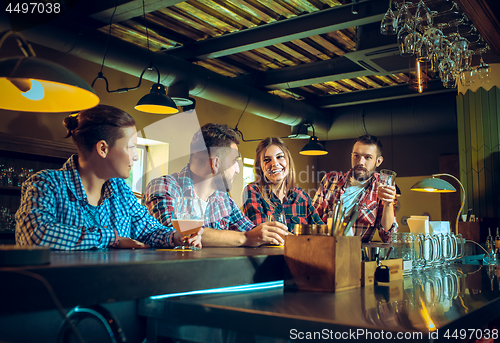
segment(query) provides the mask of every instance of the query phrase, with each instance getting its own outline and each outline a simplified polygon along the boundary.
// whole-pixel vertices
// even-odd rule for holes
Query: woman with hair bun
[[[146,208],[138,203],[136,198],[124,180],[128,178],[132,165],[137,159],[137,133],[134,120],[129,114],[113,106],[100,105],[65,118],[63,123],[68,131],[66,137],[72,137],[79,154],[71,156],[61,169],[40,171],[25,182],[22,187],[21,204],[16,214],[16,243],[20,245],[36,245],[65,250],[79,250],[110,247],[119,248],[171,247],[182,245],[182,236],[171,227],[165,227],[149,214]],[[201,232],[189,239],[190,244],[201,247]]]
[[[257,147],[254,165],[254,173],[257,180],[246,186],[243,192],[243,209],[248,218],[256,225],[269,221],[279,221],[286,225],[291,233],[295,224],[324,224],[313,206],[309,195],[300,188],[295,186],[295,173],[293,161],[287,146],[280,138],[270,137],[261,141]]]

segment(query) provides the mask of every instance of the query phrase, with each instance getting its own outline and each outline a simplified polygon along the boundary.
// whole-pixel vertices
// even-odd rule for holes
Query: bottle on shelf
[[[488,231],[488,235],[486,239],[486,249],[488,252],[489,253],[494,249],[494,245],[493,236],[491,234],[491,229],[489,226]]]
[[[487,256],[485,255],[484,259],[487,264],[492,264],[496,262],[495,259],[495,241],[492,235],[491,234],[491,229],[489,226],[488,231],[488,235],[486,241],[486,246]]]
[[[500,253],[500,238],[499,229],[498,226],[496,230],[495,243],[495,254],[497,261],[499,261]]]

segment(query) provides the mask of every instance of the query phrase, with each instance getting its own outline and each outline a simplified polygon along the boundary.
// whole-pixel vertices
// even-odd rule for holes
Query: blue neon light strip
[[[246,285],[234,286],[218,288],[192,291],[188,292],[167,294],[155,296],[151,296],[150,299],[155,300],[190,295],[210,294],[221,293],[229,293],[249,291],[263,290],[267,290],[277,288],[282,288],[284,285],[283,279],[279,281],[267,282]]]

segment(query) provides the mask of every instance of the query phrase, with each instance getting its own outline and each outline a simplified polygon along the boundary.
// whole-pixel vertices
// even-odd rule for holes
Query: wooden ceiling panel
[[[167,27],[174,27],[171,29],[179,28],[181,34],[185,34],[191,38],[195,40],[199,40],[224,34],[217,27],[211,26],[206,26],[204,22],[197,18],[176,8],[177,7],[173,6],[168,8],[157,11],[163,14],[167,17],[163,23]],[[199,32],[204,33],[199,35]]]
[[[275,14],[271,16],[265,11],[263,11],[257,6],[252,5],[249,1],[239,0],[230,0],[221,2],[227,3],[226,2],[248,13],[253,17],[261,21],[261,24],[265,23],[269,23],[275,21],[279,16]],[[216,2],[220,3],[220,0],[216,0]]]
[[[222,5],[211,0],[197,0],[195,1],[191,1],[192,5],[220,20],[225,22],[234,27],[237,27],[239,31],[242,29],[257,26],[252,21],[247,19],[246,16],[238,15],[243,13],[243,11],[239,11],[239,14],[232,11],[232,7]]]
[[[392,75],[368,75],[366,69],[356,60],[344,56],[357,50],[356,33],[369,32],[369,39],[373,46],[382,48],[390,44],[391,37],[382,37],[376,28],[387,7],[386,0],[367,0],[358,4],[360,9],[358,17],[345,18],[351,16],[351,2],[344,6],[345,0],[187,0],[165,8],[156,8],[146,15],[146,23],[143,17],[139,16],[113,24],[111,34],[115,37],[143,47],[147,47],[146,25],[148,29],[150,51],[161,51],[197,64],[229,78],[242,77],[249,82],[254,78],[256,87],[275,88],[271,93],[284,97],[298,98],[303,95],[305,99],[362,90],[375,90],[408,82],[408,73],[399,73]],[[456,0],[489,43],[496,44],[500,50],[500,28],[498,16],[491,13],[491,8],[500,8],[491,2],[499,0]],[[440,12],[436,20],[442,22],[457,10],[449,0],[426,0],[430,8]],[[460,27],[459,32],[471,41],[478,36],[471,35],[466,28]],[[107,34],[109,26],[104,25],[98,29]],[[385,7],[376,14],[371,12],[377,6]],[[315,26],[317,17],[324,21],[320,27]],[[477,25],[476,20],[489,21],[483,25]],[[454,33],[455,27],[444,29]],[[478,8],[472,9],[470,3],[476,4]],[[495,31],[486,35],[483,30]],[[293,26],[294,20],[302,25]],[[358,32],[358,25],[363,25],[362,30]],[[305,25],[311,29],[301,31]],[[368,20],[369,15],[377,18]],[[338,29],[327,30],[330,26]],[[430,78],[435,75],[429,71]],[[237,37],[246,37],[239,41]],[[371,25],[374,29],[366,29]]]
[[[222,16],[217,12],[211,10],[205,6],[196,1],[189,1],[180,3],[174,6],[189,14],[190,16],[194,17],[203,22],[205,26],[212,26],[217,28],[221,33],[232,32],[238,31],[239,29],[243,28],[243,26],[226,18]]]

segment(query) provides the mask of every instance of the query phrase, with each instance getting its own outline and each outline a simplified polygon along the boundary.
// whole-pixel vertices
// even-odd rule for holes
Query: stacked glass
[[[404,0],[401,5],[396,4],[399,9],[397,17],[392,10],[392,0],[389,7],[381,22],[380,33],[386,35],[397,34],[397,39],[400,55],[405,57],[414,56],[421,62],[430,62],[433,70],[438,74],[445,88],[456,88],[458,79],[463,86],[470,86],[475,82],[476,78],[485,81],[491,78],[491,67],[484,62],[481,54],[481,62],[475,69],[471,65],[473,51],[469,50],[469,41],[458,33],[458,26],[469,22],[467,17],[463,14],[461,18],[448,23],[434,24],[434,17],[437,13],[430,10],[423,0],[419,1],[414,16],[410,11],[411,4]],[[442,28],[457,26],[457,32],[447,36],[443,34]],[[459,14],[460,10],[454,1],[451,9],[446,12]],[[478,52],[481,53],[489,49],[480,36],[478,42],[484,43],[484,47]],[[477,34],[475,27],[471,25],[470,34]]]

